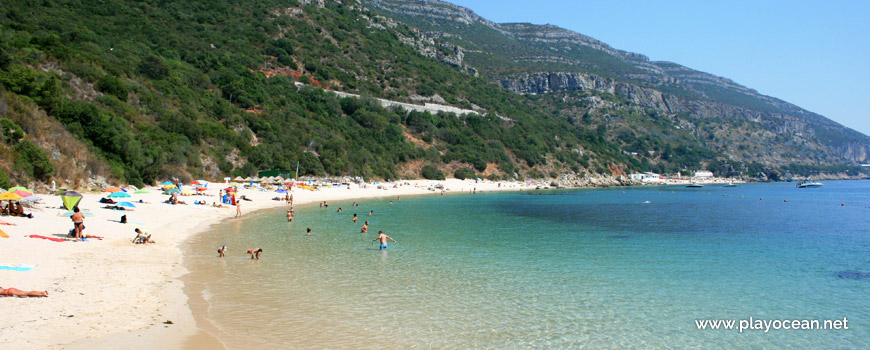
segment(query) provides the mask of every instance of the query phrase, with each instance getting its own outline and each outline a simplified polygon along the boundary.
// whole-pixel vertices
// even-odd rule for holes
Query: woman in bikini
[[[18,289],[14,288],[6,288],[0,287],[0,296],[4,296],[8,297],[12,296],[23,297],[48,297],[48,291],[22,291]]]

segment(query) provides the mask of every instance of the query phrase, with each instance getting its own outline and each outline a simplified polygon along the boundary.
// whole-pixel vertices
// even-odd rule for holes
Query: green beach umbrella
[[[67,210],[71,210],[79,203],[83,196],[79,193],[74,191],[67,191],[61,194],[61,198],[64,206]]]
[[[127,193],[118,191],[120,192],[114,192],[108,195],[107,197],[112,198],[128,198],[132,196]]]
[[[25,188],[20,186],[16,186],[8,189],[8,192],[13,192],[19,190],[30,193],[32,193],[33,192]]]
[[[142,189],[142,190],[135,191],[134,194],[145,194],[150,193],[150,191]]]
[[[163,194],[174,194],[181,193],[181,190],[180,190],[176,188],[171,188],[163,192]]]

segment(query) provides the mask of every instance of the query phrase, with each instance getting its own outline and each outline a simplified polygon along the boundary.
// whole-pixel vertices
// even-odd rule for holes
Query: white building
[[[710,171],[704,170],[699,171],[695,172],[694,177],[703,178],[711,178],[713,177],[713,173]]]
[[[646,183],[647,182],[662,182],[663,180],[661,176],[661,175],[649,172],[645,172],[647,173],[638,173],[630,174],[629,177],[634,180],[638,180]]]

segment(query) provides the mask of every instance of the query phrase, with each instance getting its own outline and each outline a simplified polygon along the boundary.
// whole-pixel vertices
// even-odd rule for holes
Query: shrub
[[[163,79],[169,76],[169,67],[161,58],[152,55],[144,58],[139,64],[137,68],[139,73],[151,79],[158,80]]]
[[[127,101],[128,90],[122,81],[110,74],[105,74],[97,83],[97,89],[103,92],[114,96],[123,101]]]
[[[11,182],[9,178],[5,172],[1,169],[0,170],[0,188],[8,189],[10,186]]]
[[[457,169],[454,173],[454,177],[457,179],[463,180],[469,178],[475,178],[476,174],[472,169],[468,168],[459,168],[461,169]]]
[[[50,178],[53,173],[54,169],[46,154],[38,147],[29,141],[22,141],[13,148],[19,154],[19,158],[15,162],[17,167],[29,175],[37,179],[44,181]]]
[[[0,121],[0,128],[3,128],[0,131],[0,135],[2,135],[8,143],[13,144],[17,143],[25,135],[21,127],[9,119],[3,117]]]
[[[437,168],[432,165],[427,165],[422,168],[421,174],[425,179],[436,180],[442,180],[446,179],[445,175]]]

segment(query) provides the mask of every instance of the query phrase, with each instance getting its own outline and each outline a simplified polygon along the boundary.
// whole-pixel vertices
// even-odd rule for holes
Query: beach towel
[[[1,230],[0,231],[0,237],[7,238],[9,238],[8,234],[7,234]]]
[[[91,238],[101,240],[105,237],[99,236],[89,235],[85,235],[84,238],[89,238],[89,239]]]
[[[44,236],[38,235],[28,235],[24,237],[37,238],[44,239],[57,242],[64,242],[68,240],[64,239],[58,238]]]
[[[26,271],[33,269],[37,265],[19,264],[0,264],[0,270]]]
[[[14,223],[4,222],[0,222],[0,225],[15,226],[16,226],[18,225]]]

